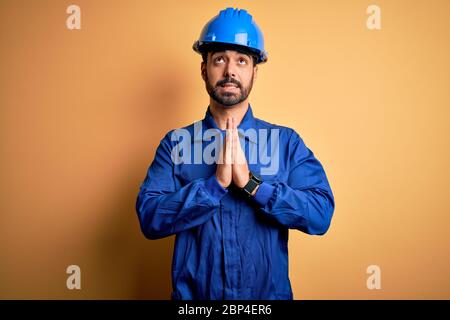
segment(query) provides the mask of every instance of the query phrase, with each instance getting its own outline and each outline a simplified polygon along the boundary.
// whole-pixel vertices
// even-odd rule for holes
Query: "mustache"
[[[217,86],[221,86],[226,84],[229,83],[235,84],[238,88],[241,88],[241,84],[238,80],[231,78],[228,77],[224,79],[217,82],[216,85]]]

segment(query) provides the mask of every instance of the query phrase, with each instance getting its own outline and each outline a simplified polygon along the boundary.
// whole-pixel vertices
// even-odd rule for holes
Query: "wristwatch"
[[[251,172],[249,172],[249,179],[248,183],[241,189],[249,196],[252,196],[252,194],[257,187],[259,185],[262,183],[262,179],[258,177]]]

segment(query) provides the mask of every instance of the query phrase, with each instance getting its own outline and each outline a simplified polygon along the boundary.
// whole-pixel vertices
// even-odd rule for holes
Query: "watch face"
[[[243,189],[246,193],[250,195],[255,189],[256,187],[262,183],[262,180],[251,172],[249,173],[250,177],[250,178],[248,182],[244,187]]]
[[[254,190],[257,187],[258,183],[251,179],[250,179],[246,186],[245,185],[244,190],[249,194],[251,194]]]

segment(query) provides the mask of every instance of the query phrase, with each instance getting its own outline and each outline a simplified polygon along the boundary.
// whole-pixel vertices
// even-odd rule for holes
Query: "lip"
[[[219,87],[224,88],[237,88],[237,85],[231,83],[227,83],[227,84],[222,85]]]

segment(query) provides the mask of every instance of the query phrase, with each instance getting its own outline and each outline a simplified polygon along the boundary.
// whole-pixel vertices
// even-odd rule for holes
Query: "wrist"
[[[247,185],[250,180],[250,178],[247,178],[246,180],[242,182],[242,180],[237,181],[233,181],[236,186],[240,189],[242,189]]]
[[[229,186],[228,185],[220,179],[217,175],[216,173],[215,176],[215,177],[217,181],[220,185],[222,187],[225,189]]]

